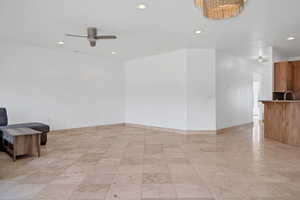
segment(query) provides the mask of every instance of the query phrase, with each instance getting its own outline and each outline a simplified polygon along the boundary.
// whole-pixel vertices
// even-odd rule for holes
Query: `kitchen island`
[[[282,143],[296,146],[300,146],[300,100],[268,100],[264,101],[260,101],[264,104],[264,134],[265,138],[272,139]]]

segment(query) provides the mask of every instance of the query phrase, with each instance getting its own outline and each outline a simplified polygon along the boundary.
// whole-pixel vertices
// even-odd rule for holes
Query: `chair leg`
[[[41,138],[40,141],[41,146],[42,145],[46,145],[47,141],[47,133],[42,133],[40,137]]]
[[[17,137],[14,137],[13,140],[13,161],[16,161],[17,145],[16,146],[17,142],[16,141]]]
[[[38,157],[40,157],[40,134],[37,134],[36,137],[36,141],[37,147]]]

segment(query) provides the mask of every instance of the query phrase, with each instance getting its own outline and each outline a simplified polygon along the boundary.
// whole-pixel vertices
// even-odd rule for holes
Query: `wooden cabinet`
[[[289,90],[292,90],[293,88],[293,66],[290,62],[280,62],[274,64],[274,92],[285,92]]]
[[[294,69],[293,87],[293,91],[295,92],[296,99],[300,99],[300,61],[295,61],[293,62],[292,62]]]
[[[300,125],[299,121],[300,119],[300,101],[263,101],[264,105],[264,134],[265,138],[272,139],[282,143],[296,146],[300,146],[300,131],[299,133]]]

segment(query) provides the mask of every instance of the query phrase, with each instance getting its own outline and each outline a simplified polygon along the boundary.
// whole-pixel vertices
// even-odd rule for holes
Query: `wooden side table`
[[[40,139],[42,132],[37,131],[29,128],[1,128],[1,129],[3,133],[3,145],[5,149],[12,157],[15,162],[17,156],[22,155],[33,155],[36,150],[39,158],[40,154]]]

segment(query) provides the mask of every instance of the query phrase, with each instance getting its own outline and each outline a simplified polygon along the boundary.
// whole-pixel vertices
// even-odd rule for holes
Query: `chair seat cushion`
[[[7,128],[29,128],[39,131],[43,133],[48,133],[50,131],[50,127],[47,125],[42,123],[34,122],[32,123],[28,123],[12,124],[7,126]]]

